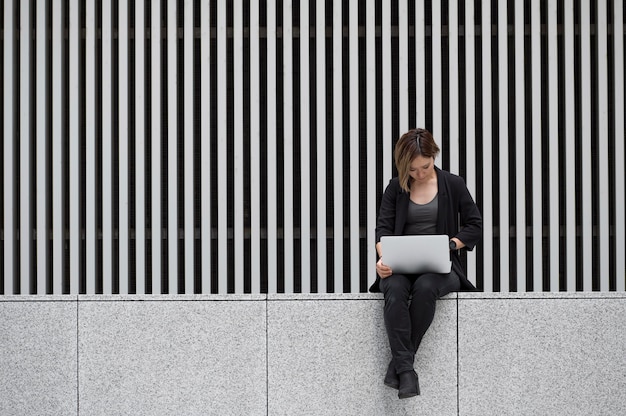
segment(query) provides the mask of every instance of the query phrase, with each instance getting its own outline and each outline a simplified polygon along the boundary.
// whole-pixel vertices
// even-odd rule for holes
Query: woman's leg
[[[380,287],[384,295],[385,302],[384,311],[384,319],[396,372],[399,373],[413,370],[414,356],[415,355],[411,336],[412,327],[411,320],[409,313],[409,299],[413,280],[406,276],[395,274],[380,281]]]
[[[412,301],[409,308],[411,320],[411,343],[413,347],[413,353],[416,353],[424,335],[432,323],[434,317],[436,306],[436,300],[451,292],[460,290],[460,278],[453,272],[447,275],[435,274],[424,274],[419,276],[411,288]]]

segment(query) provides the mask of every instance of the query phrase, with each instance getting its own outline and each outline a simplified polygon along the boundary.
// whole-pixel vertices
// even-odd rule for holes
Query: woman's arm
[[[394,234],[395,230],[396,214],[396,203],[399,186],[397,180],[398,179],[391,179],[383,194],[377,218],[377,225],[375,231],[376,243],[380,242],[380,237]],[[379,255],[381,254],[377,243],[377,251]]]
[[[454,241],[456,245],[456,248],[454,249],[458,250],[461,249],[465,247],[465,245],[460,239],[456,237],[452,237],[451,240],[452,241]]]
[[[385,235],[390,235],[394,234],[396,217],[396,204],[398,189],[397,179],[392,179],[387,186],[383,194],[377,218],[377,226],[375,231],[376,237],[376,250],[379,258],[376,264],[376,270],[381,279],[387,278],[393,274],[391,268],[383,263],[382,252],[382,245],[380,241],[380,238]]]
[[[461,182],[457,189],[459,195],[458,212],[460,216],[460,231],[452,238],[457,240],[457,248],[465,248],[471,251],[482,236],[482,217],[479,210],[472,197],[463,180],[461,178]]]
[[[392,269],[383,262],[382,251],[382,245],[379,241],[376,245],[376,247],[379,258],[376,264],[376,269],[377,273],[380,277],[382,279],[386,278],[392,275]]]
[[[376,243],[376,249],[378,256],[378,257],[382,257],[382,245],[380,241]]]

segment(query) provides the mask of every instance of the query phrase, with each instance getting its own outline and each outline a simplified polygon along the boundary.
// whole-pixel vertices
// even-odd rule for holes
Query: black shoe
[[[415,371],[411,370],[412,371],[403,372],[398,375],[399,381],[399,389],[398,398],[402,399],[416,396],[420,394],[419,384],[418,377]]]
[[[398,376],[396,372],[395,367],[393,360],[389,363],[389,364],[386,375],[384,379],[384,384],[389,387],[396,389],[400,388],[399,387],[399,381]]]

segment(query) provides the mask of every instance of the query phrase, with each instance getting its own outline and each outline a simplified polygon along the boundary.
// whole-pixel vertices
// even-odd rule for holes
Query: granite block
[[[292,293],[290,294],[267,294],[267,299],[272,301],[289,300],[300,300],[304,301],[319,300],[379,300],[383,299],[383,293]]]
[[[189,301],[208,301],[217,302],[226,301],[230,302],[237,301],[263,301],[267,299],[267,294],[147,294],[128,294],[120,295],[117,294],[113,295],[77,295],[78,301],[115,301],[120,302],[124,301],[135,302],[159,302],[178,301],[182,302]]]
[[[505,299],[523,299],[527,300],[534,299],[626,299],[626,292],[457,292],[458,299],[480,301],[484,300]]]
[[[618,298],[600,298],[559,298],[470,300],[459,298],[459,409],[461,415],[611,415],[626,414],[626,338],[623,333],[626,326],[626,302]]]
[[[0,415],[77,415],[77,301],[45,300],[32,301],[32,297],[24,297],[21,301],[13,299],[9,301],[0,300]]]
[[[266,415],[266,301],[178,301],[170,299],[157,301],[124,300],[82,301],[79,307],[80,386],[79,391],[81,414],[98,415],[126,414],[155,416],[162,415]]]
[[[309,300],[268,300],[268,415],[372,415],[395,414],[430,415],[457,415],[456,308],[456,300],[440,300],[434,322],[426,335],[416,358],[415,367],[420,376],[421,396],[402,400],[397,398],[397,391],[384,385],[383,380],[390,357],[382,313],[383,301],[379,299]]]

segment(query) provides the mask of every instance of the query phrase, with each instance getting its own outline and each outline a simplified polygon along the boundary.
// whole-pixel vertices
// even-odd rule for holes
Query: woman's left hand
[[[377,273],[380,277],[382,279],[386,278],[392,275],[392,269],[388,266],[384,264],[381,257],[376,264],[376,269]]]

